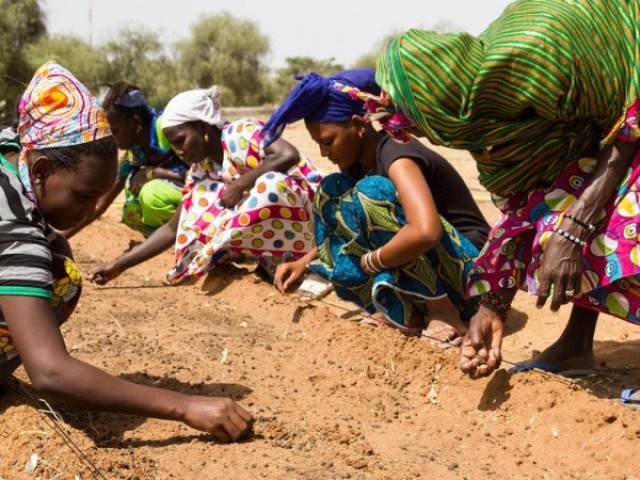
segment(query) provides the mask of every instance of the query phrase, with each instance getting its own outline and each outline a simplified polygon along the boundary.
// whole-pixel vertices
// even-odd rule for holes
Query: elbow
[[[442,227],[439,222],[437,226],[433,226],[429,228],[423,228],[419,229],[416,236],[418,245],[421,250],[424,254],[440,242],[443,232]]]
[[[50,364],[27,369],[27,372],[33,388],[39,393],[45,395],[57,398],[64,396],[64,386],[68,383],[65,378],[65,371],[69,371],[64,366],[64,362],[57,362],[57,364]]]

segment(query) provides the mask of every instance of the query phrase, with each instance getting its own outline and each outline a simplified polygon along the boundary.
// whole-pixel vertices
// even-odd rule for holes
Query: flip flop
[[[569,378],[576,378],[594,375],[598,374],[595,370],[589,369],[564,369],[558,366],[542,362],[532,361],[525,361],[517,364],[507,371],[511,373],[520,373],[535,370],[539,370],[548,373],[557,374]]]
[[[620,402],[625,406],[636,410],[640,410],[640,395],[634,395],[639,392],[637,388],[627,388],[622,391],[620,397]]]
[[[377,327],[386,327],[395,329],[399,331],[403,334],[407,336],[422,336],[422,327],[410,327],[400,326],[393,323],[385,319],[371,317],[367,317],[358,322],[361,325],[367,325]]]

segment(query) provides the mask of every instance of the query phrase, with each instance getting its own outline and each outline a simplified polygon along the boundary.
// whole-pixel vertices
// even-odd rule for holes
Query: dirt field
[[[164,287],[163,278],[172,261],[168,252],[128,272],[106,287],[98,288],[87,282],[78,311],[64,329],[67,346],[74,355],[129,380],[194,393],[234,397],[257,416],[254,435],[240,444],[218,445],[205,435],[176,423],[85,411],[51,403],[63,422],[64,433],[101,472],[92,472],[15,383],[6,386],[0,398],[2,417],[0,479],[42,478],[177,479],[221,478],[234,479],[479,479],[483,478],[554,479],[640,479],[640,457],[633,453],[640,443],[640,412],[620,406],[615,401],[624,387],[640,385],[640,329],[609,317],[601,318],[596,338],[596,352],[601,364],[600,375],[575,382],[536,372],[512,375],[501,369],[489,379],[471,381],[458,370],[458,351],[442,351],[421,340],[406,338],[391,330],[359,326],[356,313],[322,303],[306,304],[292,296],[284,297],[248,270],[233,267],[190,286]],[[569,310],[555,314],[534,309],[534,299],[520,292],[508,322],[503,355],[510,363],[527,359],[557,338]],[[84,272],[124,251],[138,236],[118,223],[118,207],[71,241]],[[489,220],[497,218],[488,196],[477,184],[475,166],[466,153],[444,151],[464,176]],[[329,171],[301,124],[286,130],[285,136]],[[32,454],[38,454],[37,468],[30,474],[24,470]],[[23,369],[16,374],[32,393]],[[325,301],[339,304],[332,294]]]

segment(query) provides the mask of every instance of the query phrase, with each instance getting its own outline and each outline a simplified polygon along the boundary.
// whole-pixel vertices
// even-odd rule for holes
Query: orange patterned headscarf
[[[21,144],[26,150],[73,146],[91,142],[111,135],[106,116],[95,97],[65,68],[54,62],[50,61],[39,67],[20,100],[18,108],[19,117],[18,132]]]

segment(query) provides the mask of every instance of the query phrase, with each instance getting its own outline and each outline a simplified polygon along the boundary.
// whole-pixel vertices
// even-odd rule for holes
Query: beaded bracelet
[[[553,231],[568,240],[577,245],[581,247],[583,247],[586,245],[586,241],[583,240],[556,226],[554,226]]]
[[[494,311],[498,316],[502,322],[506,322],[507,315],[511,307],[510,303],[504,300],[502,296],[496,292],[490,291],[485,294],[481,297],[480,304]]]
[[[566,213],[565,212],[564,217],[568,218],[580,226],[587,229],[591,233],[595,231],[596,227],[594,224],[589,223],[574,216],[574,215],[570,213]]]

